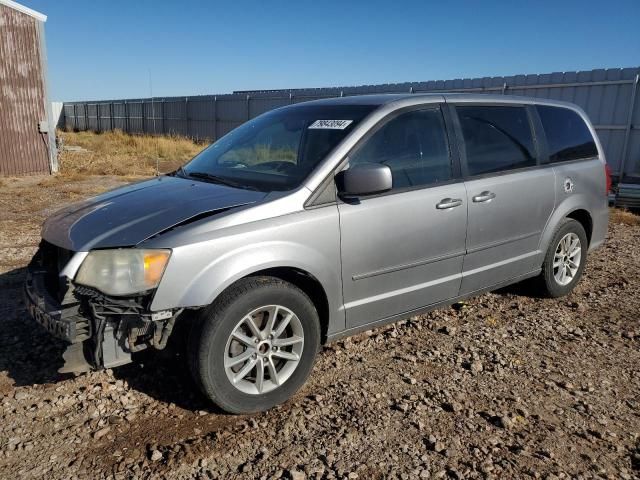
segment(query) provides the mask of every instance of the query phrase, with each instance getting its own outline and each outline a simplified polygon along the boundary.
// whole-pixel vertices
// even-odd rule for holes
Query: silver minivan
[[[187,356],[195,380],[212,402],[228,412],[259,412],[288,399],[305,382],[321,344],[535,276],[547,296],[567,295],[580,279],[589,253],[604,242],[608,219],[607,196],[609,179],[602,147],[585,113],[573,104],[524,97],[458,94],[362,95],[302,103],[270,111],[236,128],[173,173],[114,190],[63,209],[44,223],[40,248],[29,266],[25,288],[28,309],[34,319],[68,344],[61,371],[75,372],[114,367],[131,362],[142,349],[164,349],[173,332],[186,331]]]

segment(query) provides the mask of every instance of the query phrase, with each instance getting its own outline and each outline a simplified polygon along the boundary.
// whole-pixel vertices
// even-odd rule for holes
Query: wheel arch
[[[581,223],[587,234],[587,239],[590,244],[593,232],[593,215],[583,206],[588,205],[588,198],[583,194],[576,194],[566,199],[561,203],[557,207],[549,219],[541,237],[539,249],[540,249],[540,263],[543,260],[552,239],[558,227],[563,220],[567,218],[571,218]]]
[[[565,218],[570,218],[575,220],[579,222],[583,227],[587,236],[587,242],[590,246],[593,230],[593,219],[590,213],[585,209],[579,208],[572,211],[567,214]]]
[[[288,266],[281,266],[258,270],[240,279],[251,277],[262,276],[274,277],[292,284],[300,289],[310,298],[316,309],[320,320],[321,336],[321,344],[326,343],[329,325],[329,301],[325,290],[320,281],[312,274],[300,268]]]

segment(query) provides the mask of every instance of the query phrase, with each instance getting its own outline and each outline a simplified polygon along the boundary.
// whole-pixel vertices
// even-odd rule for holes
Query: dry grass
[[[35,251],[40,239],[40,227],[45,218],[58,209],[71,203],[127,184],[125,177],[119,176],[98,176],[88,175],[83,179],[73,176],[67,177],[63,175],[47,176],[35,176],[9,177],[3,178],[3,184],[0,190],[0,273],[26,264]]]
[[[64,141],[65,148],[60,157],[60,172],[63,177],[78,180],[89,175],[112,175],[132,177],[154,175],[157,161],[160,173],[166,173],[175,169],[189,160],[206,146],[183,137],[171,136],[138,136],[126,134],[117,130],[98,134],[91,132],[59,132]],[[69,150],[68,147],[80,147],[80,150]]]
[[[627,210],[618,208],[610,208],[610,222],[612,223],[628,225],[634,226],[635,225],[640,225],[640,216]]]
[[[0,249],[13,246],[13,238],[23,228],[29,231],[30,246],[35,248],[39,240],[38,226],[53,210],[78,200],[154,175],[157,158],[161,174],[172,171],[196,155],[204,146],[185,138],[171,137],[132,136],[117,131],[100,134],[85,132],[60,132],[66,146],[79,147],[81,149],[65,149],[60,155],[60,174],[48,176],[7,177],[0,180]]]

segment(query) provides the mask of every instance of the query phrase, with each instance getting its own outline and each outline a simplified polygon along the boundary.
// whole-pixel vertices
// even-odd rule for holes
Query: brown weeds
[[[616,208],[610,208],[610,222],[612,223],[628,225],[632,226],[635,225],[640,225],[640,216],[634,213],[624,209]]]
[[[90,175],[147,176],[155,174],[157,162],[160,173],[166,173],[175,169],[189,160],[204,148],[205,144],[199,144],[185,137],[171,136],[157,136],[131,135],[117,130],[103,133],[85,132],[59,132],[64,141],[65,148],[60,157],[60,175],[66,177],[72,176],[75,181]]]

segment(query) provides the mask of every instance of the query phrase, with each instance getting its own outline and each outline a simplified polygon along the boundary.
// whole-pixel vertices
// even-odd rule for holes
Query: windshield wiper
[[[212,174],[205,172],[188,172],[182,169],[182,173],[189,177],[200,179],[214,183],[220,184],[232,187],[253,190],[259,190],[252,186],[237,182],[227,178],[222,177]]]
[[[182,165],[176,170],[167,175],[182,177],[183,178],[187,178],[188,176]]]

